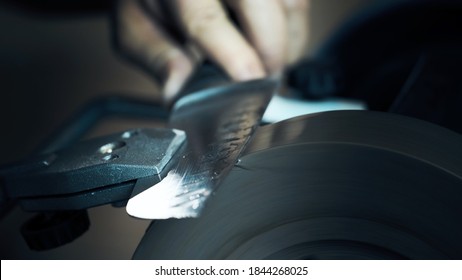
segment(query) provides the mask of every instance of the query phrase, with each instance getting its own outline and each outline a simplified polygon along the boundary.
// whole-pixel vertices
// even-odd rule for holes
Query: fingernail
[[[163,95],[163,99],[166,104],[170,103],[179,92],[191,74],[193,70],[193,66],[191,61],[187,57],[183,55],[178,55],[180,56],[171,57],[166,66],[166,73],[167,73],[162,89]]]
[[[163,96],[162,96],[165,103],[170,103],[179,92],[184,83],[186,79],[181,75],[177,72],[173,71],[167,78],[163,86]]]
[[[241,81],[256,79],[265,77],[267,75],[266,74],[262,67],[258,65],[252,64],[246,64],[244,65],[239,66],[241,67],[236,67],[236,70],[232,78],[236,80]]]

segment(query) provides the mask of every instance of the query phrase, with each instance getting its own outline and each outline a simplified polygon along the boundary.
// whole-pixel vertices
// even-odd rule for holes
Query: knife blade
[[[187,139],[177,163],[160,182],[133,196],[128,202],[126,210],[129,215],[139,218],[150,219],[185,218],[199,216],[207,200],[218,187],[221,182],[238,160],[239,155],[260,123],[264,111],[277,87],[277,81],[270,79],[262,79],[243,82],[225,82],[222,75],[208,66],[203,66],[185,91],[189,93],[178,100],[173,107],[169,122],[169,127],[185,131]],[[142,188],[150,184],[150,180],[139,180]]]

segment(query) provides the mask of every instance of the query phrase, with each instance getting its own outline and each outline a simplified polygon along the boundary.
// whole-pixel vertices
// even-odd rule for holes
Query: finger
[[[117,46],[120,52],[148,72],[158,79],[162,87],[164,101],[168,102],[175,96],[192,72],[194,63],[186,54],[172,39],[155,20],[149,17],[144,8],[140,6],[140,2],[131,0],[121,0],[117,5]]]
[[[309,16],[310,0],[280,0],[285,11],[287,20],[288,47],[287,50],[287,63],[290,65],[295,63],[303,57],[306,53],[308,44],[309,36]]]
[[[260,57],[270,74],[281,74],[286,63],[287,45],[287,28],[285,12],[279,0],[228,0],[227,2],[236,15],[244,31],[252,45],[256,48]]]
[[[248,80],[263,77],[265,74],[265,69],[256,52],[252,47],[238,31],[229,20],[223,7],[218,0],[176,0],[174,1],[178,19],[184,31],[189,38],[198,45],[205,54],[221,66],[228,74],[232,78],[236,80]]]

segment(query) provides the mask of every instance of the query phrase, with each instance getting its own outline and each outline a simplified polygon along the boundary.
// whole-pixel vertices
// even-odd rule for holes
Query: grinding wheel
[[[366,111],[336,111],[304,116],[259,128],[239,161],[208,203],[200,218],[194,219],[156,221],[152,223],[135,252],[134,258],[152,259],[462,259],[462,137],[452,131],[418,120],[396,115]]]

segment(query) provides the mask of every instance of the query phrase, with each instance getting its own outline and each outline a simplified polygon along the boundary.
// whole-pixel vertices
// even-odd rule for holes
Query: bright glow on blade
[[[308,114],[328,111],[345,110],[365,110],[366,106],[364,103],[358,100],[331,98],[319,101],[314,101],[298,100],[274,95],[267,108],[263,117],[263,121],[269,123],[273,123],[299,116]]]
[[[207,185],[203,186],[197,186],[192,189],[190,184],[188,188],[185,188],[185,184],[183,178],[174,171],[171,171],[162,181],[131,198],[128,202],[126,208],[127,213],[132,216],[143,219],[158,219],[181,218],[198,217],[201,208],[203,207],[203,203],[210,194],[210,189]]]
[[[185,131],[187,140],[181,151],[181,157],[176,158],[177,162],[171,162],[171,166],[176,165],[162,181],[130,199],[126,207],[127,213],[133,216],[146,219],[158,219],[196,217],[200,214],[206,201],[235,164],[240,153],[260,123],[262,114],[274,92],[277,86],[275,81],[268,79],[264,79],[238,83],[231,83],[198,91],[181,99],[175,105],[169,119],[169,126]],[[140,178],[135,186],[136,191],[150,187],[151,182],[147,182]]]

